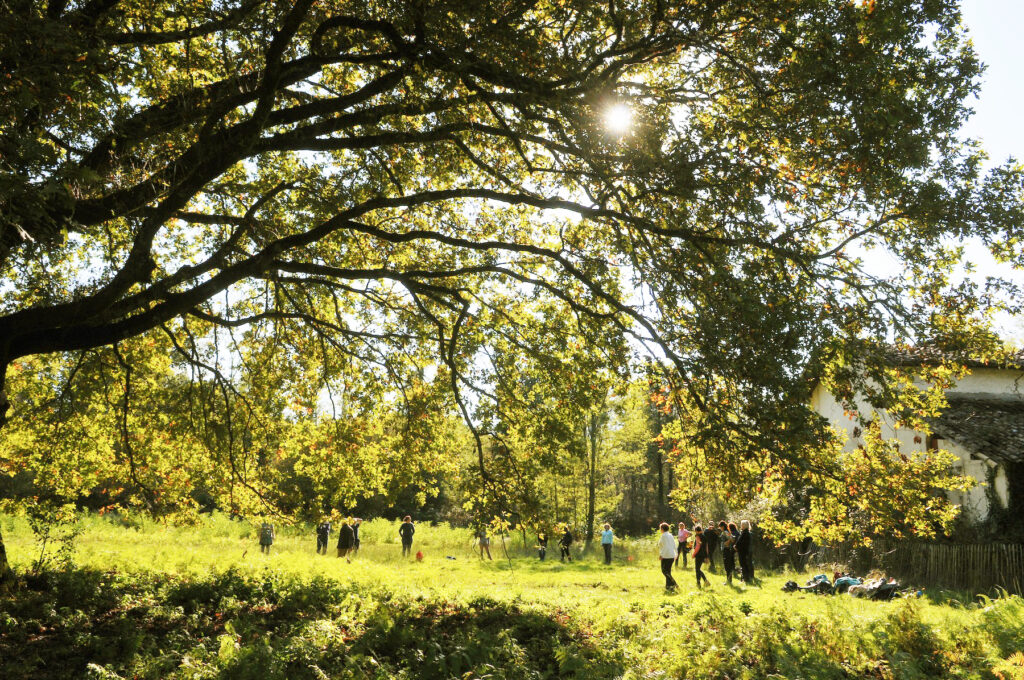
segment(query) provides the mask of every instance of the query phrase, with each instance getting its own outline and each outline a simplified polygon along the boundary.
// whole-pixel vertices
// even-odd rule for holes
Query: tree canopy
[[[324,401],[364,404],[428,381],[445,387],[443,402],[469,426],[486,483],[485,442],[497,375],[516,353],[569,362],[558,342],[571,335],[614,363],[633,350],[660,361],[690,441],[722,465],[757,460],[755,476],[774,466],[799,472],[835,464],[808,452],[826,433],[807,405],[809,366],[845,385],[867,388],[886,342],[930,344],[965,353],[992,350],[984,315],[1015,292],[1010,282],[961,278],[964,239],[975,239],[999,258],[1022,266],[1022,169],[1012,161],[986,172],[984,151],[958,134],[981,73],[954,0],[814,1],[371,0],[85,0],[78,2],[6,0],[0,47],[0,378],[6,382],[0,416],[13,419],[31,410],[10,385],[30,357],[51,356],[65,368],[48,373],[53,395],[76,376],[78,356],[107,347],[105,365],[123,381],[148,369],[133,342],[146,337],[175,354],[176,376],[205,375],[228,406],[270,397],[290,400],[289,413]]]

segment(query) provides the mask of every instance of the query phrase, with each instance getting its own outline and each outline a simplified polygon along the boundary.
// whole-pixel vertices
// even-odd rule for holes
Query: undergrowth
[[[606,568],[597,555],[576,554],[574,563],[540,562],[513,548],[510,560],[479,561],[467,532],[446,527],[420,527],[417,544],[427,555],[423,562],[401,558],[384,525],[351,563],[314,554],[306,532],[280,533],[270,557],[253,550],[251,534],[220,518],[191,531],[144,524],[132,528],[91,517],[81,529],[73,565],[34,572],[31,538],[23,521],[4,518],[4,530],[24,586],[0,604],[0,678],[7,680],[93,678],[207,678],[312,679],[335,678],[589,679],[694,678],[1024,678],[1024,600],[1014,596],[972,598],[959,594],[884,603],[781,592],[779,587],[789,575],[767,575],[758,587],[723,585],[721,574],[712,574],[713,588],[700,592],[686,580],[679,593],[664,592],[653,545],[642,542],[618,551],[617,563]]]

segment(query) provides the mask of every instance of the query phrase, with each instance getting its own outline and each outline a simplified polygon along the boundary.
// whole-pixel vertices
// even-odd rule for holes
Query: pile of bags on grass
[[[864,579],[836,571],[831,579],[825,574],[819,574],[812,577],[803,587],[791,579],[781,589],[786,592],[809,592],[828,595],[841,594],[845,593],[855,597],[860,597],[875,600],[888,600],[904,595],[901,591],[901,587],[895,578],[887,578],[883,575],[868,579]]]

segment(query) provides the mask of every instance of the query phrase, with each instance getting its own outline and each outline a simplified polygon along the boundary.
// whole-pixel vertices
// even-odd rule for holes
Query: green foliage
[[[965,606],[914,599],[881,602],[780,592],[785,576],[765,575],[762,587],[726,587],[716,580],[710,590],[698,591],[686,579],[677,595],[663,592],[653,539],[633,545],[643,563],[619,560],[607,568],[596,557],[564,565],[515,556],[512,563],[480,562],[469,549],[456,560],[443,560],[438,551],[471,541],[470,531],[420,526],[427,561],[403,560],[387,532],[374,533],[353,563],[314,555],[310,530],[280,536],[270,557],[255,553],[255,537],[224,536],[225,518],[214,518],[187,532],[150,523],[129,529],[103,518],[85,517],[76,555],[81,566],[53,570],[5,600],[0,613],[0,673],[5,678],[338,678],[484,678],[533,679],[559,677],[637,680],[654,675],[684,678],[850,678],[1015,677],[1021,654],[1023,600],[1007,595]],[[15,546],[32,539],[25,519],[2,519]],[[183,552],[194,556],[187,565],[171,558]]]
[[[993,310],[1021,306],[1012,281],[958,282],[965,239],[976,238],[1002,259],[1020,266],[1024,170],[1012,161],[985,173],[983,150],[958,134],[981,71],[953,0],[721,2],[444,0],[433,2],[126,0],[122,2],[7,2],[0,43],[0,340],[0,420],[17,424],[0,444],[0,474],[31,468],[35,486],[59,504],[98,489],[121,504],[187,520],[198,504],[303,517],[377,493],[432,494],[457,461],[473,455],[479,476],[452,485],[473,490],[474,512],[539,518],[553,469],[577,464],[582,419],[601,416],[615,381],[626,377],[630,344],[662,362],[677,415],[687,415],[686,445],[706,457],[697,468],[734,471],[745,489],[783,485],[787,493],[835,495],[814,473],[830,454],[827,433],[806,404],[808,364],[820,359],[841,387],[853,388],[880,375],[882,339],[968,352],[992,349],[985,321]],[[922,480],[896,509],[879,505],[872,526],[901,513],[910,521],[944,522],[914,505],[947,480],[932,465],[907,463],[884,471]],[[629,133],[607,131],[603,113],[614,104],[634,112]],[[590,501],[599,473],[589,465],[585,523],[615,495]],[[828,502],[804,521],[822,526],[845,513]],[[882,277],[869,265],[891,255],[898,271]],[[665,484],[647,513],[664,511]]]

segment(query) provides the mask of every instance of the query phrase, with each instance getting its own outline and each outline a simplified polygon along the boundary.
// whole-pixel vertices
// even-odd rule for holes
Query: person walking
[[[262,553],[270,554],[270,550],[275,538],[275,532],[274,525],[265,521],[261,525],[259,535],[259,541],[261,552]]]
[[[674,565],[678,567],[680,556],[683,561],[683,568],[687,568],[687,554],[689,543],[688,544],[690,533],[683,522],[679,522],[677,535],[678,545],[677,556]]]
[[[710,585],[709,580],[702,570],[703,565],[707,559],[708,553],[708,541],[702,528],[699,524],[694,526],[694,547],[693,554],[695,566],[695,572],[698,589],[702,588],[702,579],[705,584]]]
[[[347,518],[341,521],[339,532],[339,536],[337,546],[337,558],[345,557],[349,562],[348,556],[354,545],[354,532],[351,525],[351,520]]]
[[[574,539],[574,538],[567,524],[564,528],[564,532],[559,541],[561,560],[563,563],[567,560],[571,563],[571,553],[570,549]]]
[[[325,517],[316,527],[317,549],[317,553],[326,555],[329,542],[329,536],[331,529],[331,524],[328,518]]]
[[[351,552],[354,557],[358,553],[360,546],[360,539],[359,532],[360,526],[363,520],[360,518],[355,518],[352,524],[352,527],[354,538],[353,546]]]
[[[614,536],[613,532],[609,523],[605,523],[603,526],[604,529],[601,536],[601,544],[604,551],[605,564],[610,566],[611,562],[612,548]]]
[[[537,538],[537,542],[538,556],[540,561],[544,561],[546,556],[546,550],[548,542],[548,538],[545,531],[539,530]]]
[[[665,577],[666,581],[665,586],[666,590],[673,591],[677,588],[677,584],[672,575],[672,570],[673,564],[677,556],[677,541],[670,531],[671,527],[667,522],[661,522],[660,527],[661,533],[658,544],[659,548],[659,555],[661,566],[661,570]]]
[[[740,533],[736,543],[736,550],[739,561],[742,581],[750,585],[754,579],[754,573],[752,559],[752,539],[750,529],[750,522],[747,520],[742,520],[740,524]]]
[[[720,544],[723,560],[723,565],[727,580],[726,584],[732,586],[733,572],[735,572],[735,544],[738,533],[734,523],[727,523],[723,520],[719,522]]]
[[[412,554],[412,548],[413,536],[416,531],[410,516],[405,516],[402,524],[399,528],[399,534],[401,538],[402,546],[402,556],[404,557]]]

